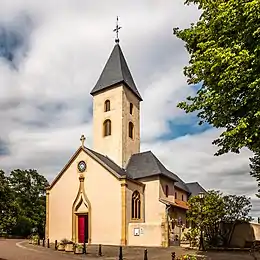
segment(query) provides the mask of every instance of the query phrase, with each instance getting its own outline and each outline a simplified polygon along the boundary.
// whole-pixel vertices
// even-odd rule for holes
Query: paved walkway
[[[45,248],[41,246],[36,246],[28,244],[28,242],[24,240],[10,240],[0,239],[0,260],[62,260],[73,259],[77,260],[81,259],[90,260],[97,260],[97,258],[107,260],[118,260],[118,247],[103,247],[103,257],[96,257],[96,250],[95,246],[89,248],[89,255],[76,255],[68,253],[55,251],[52,249]],[[251,260],[254,258],[246,252],[206,252],[205,255],[207,260]],[[160,248],[148,248],[148,259],[151,260],[171,260],[171,252],[175,251],[177,256],[187,253],[187,251],[178,247],[168,248],[164,249]],[[143,260],[143,248],[138,247],[134,248],[129,247],[124,249],[124,260]],[[191,253],[196,253],[189,251]]]

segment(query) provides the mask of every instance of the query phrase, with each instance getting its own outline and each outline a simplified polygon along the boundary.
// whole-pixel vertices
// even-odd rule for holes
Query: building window
[[[110,111],[110,101],[108,100],[106,100],[104,104],[104,110],[105,112]]]
[[[184,201],[184,195],[182,195],[182,201]]]
[[[134,132],[133,134],[134,130],[134,126],[132,122],[129,122],[129,137],[132,138],[133,138]]]
[[[141,208],[140,193],[137,191],[135,191],[132,196],[132,219],[140,219],[141,217]]]
[[[107,119],[107,121],[106,119],[103,125],[104,132],[104,136],[108,136],[111,135],[111,120]]]
[[[175,192],[175,199],[177,199],[177,192]]]
[[[169,189],[167,184],[165,187],[165,194],[167,198],[169,194]]]
[[[130,103],[130,113],[132,116],[133,112],[133,105],[134,104]]]

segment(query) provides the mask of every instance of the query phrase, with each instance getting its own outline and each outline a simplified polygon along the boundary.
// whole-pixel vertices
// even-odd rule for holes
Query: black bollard
[[[43,237],[42,246],[45,247],[45,239]]]
[[[119,260],[123,260],[123,253],[122,246],[120,246],[119,251]]]
[[[101,244],[99,244],[98,252],[98,256],[102,256],[102,251]]]
[[[47,238],[47,248],[50,248],[49,238],[48,240]]]
[[[55,250],[57,250],[58,245],[57,244],[57,240],[55,240]]]
[[[86,244],[84,240],[83,247],[83,254],[86,254]]]
[[[40,239],[38,239],[38,245],[40,245]]]
[[[176,255],[175,252],[172,252],[171,254],[172,260],[175,260]]]
[[[144,251],[144,260],[148,260],[148,250],[146,248]]]

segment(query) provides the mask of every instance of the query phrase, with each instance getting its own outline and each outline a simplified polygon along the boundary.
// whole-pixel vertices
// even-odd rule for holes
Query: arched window
[[[107,119],[107,121],[106,119],[103,125],[104,135],[104,136],[108,136],[111,135],[111,120]]]
[[[141,217],[141,208],[140,193],[137,191],[135,191],[132,196],[132,219],[140,219]]]
[[[105,112],[110,111],[110,101],[108,100],[106,100],[104,104],[104,110]]]
[[[168,197],[169,193],[169,188],[167,184],[165,187],[165,196]]]
[[[130,113],[132,116],[133,112],[133,105],[134,104],[130,103]]]
[[[133,138],[134,134],[134,126],[132,122],[129,122],[129,137],[132,138]]]

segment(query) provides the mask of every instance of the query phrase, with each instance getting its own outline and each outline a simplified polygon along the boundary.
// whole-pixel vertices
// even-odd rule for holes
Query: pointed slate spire
[[[114,48],[101,74],[95,86],[92,90],[90,94],[93,95],[97,94],[97,93],[113,86],[120,83],[124,83],[138,98],[142,102],[142,98],[135,84],[123,54],[119,44],[117,43],[114,47]]]

